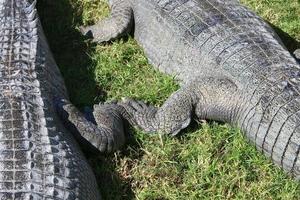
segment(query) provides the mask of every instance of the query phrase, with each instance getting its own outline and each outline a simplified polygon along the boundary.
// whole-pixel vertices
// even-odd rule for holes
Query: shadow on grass
[[[281,39],[282,41],[289,51],[289,52],[293,53],[295,50],[300,48],[300,41],[298,41],[292,37],[287,33],[285,32],[281,29],[275,25],[269,23],[271,26],[275,31]]]
[[[97,85],[94,79],[94,67],[95,65],[89,55],[95,51],[95,44],[88,43],[78,30],[74,26],[81,23],[81,16],[80,5],[71,4],[71,0],[61,0],[57,1],[49,0],[40,0],[38,3],[38,9],[42,24],[51,49],[65,81],[69,93],[70,101],[80,108],[84,106],[89,106],[94,104],[101,100],[105,99],[106,95]],[[113,155],[101,155],[93,153],[84,149],[85,154],[91,164],[97,179],[100,191],[104,199],[133,199],[134,196],[129,182],[121,179],[116,171],[116,162],[113,161]],[[135,147],[135,143],[133,140],[133,144]]]
[[[78,106],[81,107],[88,104],[90,105],[94,104],[96,100],[95,97],[100,95],[101,96],[105,95],[95,84],[93,70],[93,64],[91,59],[88,55],[89,53],[94,51],[95,45],[84,42],[84,38],[79,31],[75,29],[75,24],[81,21],[80,12],[76,8],[72,7],[69,0],[52,1],[50,0],[41,0],[38,5],[39,13],[46,36],[56,61],[64,77],[65,83],[68,89],[70,98],[73,103]]]

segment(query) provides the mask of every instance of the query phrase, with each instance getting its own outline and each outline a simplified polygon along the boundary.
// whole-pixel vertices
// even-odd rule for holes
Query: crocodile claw
[[[293,54],[294,54],[295,58],[299,61],[300,61],[300,49],[296,49]]]
[[[94,39],[94,35],[91,29],[89,29],[89,27],[80,26],[79,29],[82,34],[86,37],[90,39]]]

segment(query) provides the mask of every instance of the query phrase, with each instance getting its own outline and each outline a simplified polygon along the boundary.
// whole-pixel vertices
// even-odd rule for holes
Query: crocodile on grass
[[[54,200],[99,200],[100,196],[95,177],[76,141],[61,121],[57,112],[56,107],[64,102],[68,102],[67,92],[62,78],[50,51],[35,8],[36,1],[26,0],[0,0],[0,88],[1,92],[0,99],[0,199],[37,200],[43,199]],[[113,130],[112,124],[118,124],[118,119],[113,114],[115,110],[108,105],[97,109],[98,117],[94,123],[87,121],[73,106],[72,109],[78,124],[84,123],[86,128],[93,131],[98,140],[102,135],[97,147],[103,152],[109,152],[118,148],[124,140],[122,129]],[[118,133],[118,143],[114,143],[114,133]],[[97,121],[101,121],[101,129],[96,126]],[[114,122],[109,121],[111,118]]]
[[[147,132],[157,132],[175,135],[190,124],[192,118],[217,120],[227,122],[242,129],[248,139],[256,145],[257,149],[261,151],[275,163],[297,179],[300,179],[300,66],[294,57],[290,54],[277,35],[267,23],[254,13],[235,0],[110,0],[111,16],[90,27],[83,28],[84,33],[93,37],[94,41],[101,42],[112,40],[132,31],[134,32],[134,37],[143,48],[150,62],[161,71],[177,77],[181,84],[181,88],[169,97],[161,107],[157,108],[139,101],[128,99],[115,105],[115,109],[120,111],[129,122]],[[66,122],[76,123],[76,118],[63,118]],[[299,59],[299,50],[294,53]],[[95,117],[98,111],[94,111]],[[85,130],[80,134],[86,134]]]

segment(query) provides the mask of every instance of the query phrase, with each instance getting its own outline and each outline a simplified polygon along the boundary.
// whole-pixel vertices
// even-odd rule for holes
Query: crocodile
[[[193,119],[206,119],[226,122],[241,129],[247,139],[278,166],[296,179],[300,180],[300,64],[294,57],[300,57],[298,49],[293,57],[270,25],[248,8],[240,4],[238,0],[109,0],[111,15],[91,26],[83,27],[82,32],[98,43],[107,42],[132,33],[135,39],[143,49],[150,63],[160,71],[176,77],[180,84],[180,89],[172,94],[159,108],[140,101],[128,98],[119,102],[106,104],[115,108],[115,112],[122,116],[124,120],[148,133],[155,133],[176,135],[190,124]],[[65,116],[72,116],[72,109],[65,109],[61,106],[58,110],[66,112]],[[69,118],[63,117],[62,120],[76,125],[76,118]],[[81,129],[80,134],[86,134],[85,130]]]
[[[36,10],[36,0],[0,0],[0,88],[1,92],[0,99],[0,199],[38,200],[42,199],[69,200],[75,199],[86,200],[97,200],[101,199],[97,184],[96,179],[76,140],[80,135],[76,136],[69,131],[67,126],[60,118],[56,108],[63,102],[69,102],[68,96],[63,79],[51,53]],[[117,148],[120,143],[114,143],[108,147],[109,142],[115,142],[110,138],[117,137],[111,132],[118,133],[118,141],[123,141],[121,129],[113,130],[112,124],[118,124],[116,117],[112,123],[109,117],[113,111],[109,106],[103,106],[97,110],[99,120],[101,125],[91,122],[74,107],[73,112],[77,111],[77,123],[82,123],[97,136],[101,136],[98,148],[103,152],[110,152]]]

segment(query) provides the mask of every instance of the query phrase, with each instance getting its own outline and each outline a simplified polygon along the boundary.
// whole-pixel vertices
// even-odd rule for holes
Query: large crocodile
[[[157,132],[175,135],[190,124],[192,117],[228,122],[242,129],[248,139],[254,143],[258,149],[293,176],[300,180],[300,65],[284,46],[280,39],[270,26],[258,16],[235,0],[110,0],[111,16],[90,27],[83,28],[83,32],[93,37],[94,41],[99,42],[112,40],[132,31],[136,40],[144,49],[149,61],[161,71],[176,76],[181,84],[181,88],[176,92],[159,108],[147,105],[143,102],[128,99],[115,105],[123,112],[125,108],[129,122],[147,132]]]
[[[90,200],[99,200],[100,198],[95,177],[91,169],[83,155],[76,141],[60,120],[56,111],[56,107],[59,103],[68,101],[67,92],[62,78],[50,51],[39,20],[35,6],[37,1],[25,0],[0,0],[0,88],[1,92],[0,99],[0,199],[38,200],[43,199],[69,200],[73,199]],[[103,135],[98,147],[103,151],[111,151],[119,145],[115,143],[109,149],[106,142],[114,135],[110,135],[112,128],[108,125],[116,123],[109,122],[104,109],[99,119],[104,118],[101,129],[89,122],[78,112],[77,119],[96,134]],[[112,108],[106,111],[110,115]]]

